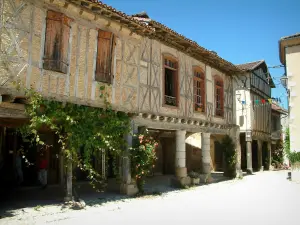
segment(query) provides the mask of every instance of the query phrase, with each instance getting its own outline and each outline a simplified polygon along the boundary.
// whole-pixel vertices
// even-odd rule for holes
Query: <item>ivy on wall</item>
[[[285,153],[293,168],[293,167],[300,168],[300,152],[292,151],[290,148],[290,132],[288,127],[285,132],[284,148],[285,152]]]
[[[45,128],[51,130],[57,135],[61,150],[66,160],[70,160],[80,169],[87,172],[90,181],[94,188],[101,191],[105,187],[106,179],[103,175],[96,171],[91,162],[92,155],[96,159],[100,158],[103,150],[105,150],[107,155],[111,155],[113,159],[114,174],[119,178],[119,168],[118,159],[123,156],[123,152],[127,144],[123,136],[131,132],[130,118],[125,112],[117,112],[113,110],[111,105],[108,101],[108,95],[103,85],[100,89],[100,96],[105,103],[103,108],[99,108],[91,107],[64,102],[59,102],[53,99],[46,99],[39,93],[32,89],[24,89],[26,97],[28,101],[25,112],[30,119],[29,123],[18,129],[24,141],[35,145],[44,146],[46,145],[39,134],[40,129]],[[140,192],[143,192],[146,176],[150,173],[156,159],[155,149],[158,143],[154,139],[147,130],[136,137],[130,152],[132,173],[137,182]],[[80,155],[80,150],[83,150],[84,154]]]
[[[110,155],[115,158],[121,155],[122,150],[126,144],[123,136],[130,131],[130,119],[128,115],[122,112],[115,112],[107,100],[107,94],[104,87],[100,87],[101,95],[105,103],[105,108],[99,108],[91,107],[69,103],[65,103],[43,98],[41,94],[32,89],[24,90],[29,103],[26,106],[26,113],[30,119],[29,123],[19,129],[24,141],[30,142],[42,146],[46,144],[40,139],[39,130],[42,128],[48,128],[56,134],[63,153],[67,160],[72,160],[74,164],[83,170],[88,172],[88,177],[95,188],[97,184],[103,184],[106,178],[97,172],[93,167],[91,163],[91,157],[93,156],[97,159],[101,154],[103,149],[110,152]],[[114,160],[114,171],[118,176],[118,167],[117,160]],[[84,154],[80,155],[80,149],[83,149]]]

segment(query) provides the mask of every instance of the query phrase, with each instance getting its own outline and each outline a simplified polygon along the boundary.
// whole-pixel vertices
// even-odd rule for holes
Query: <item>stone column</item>
[[[132,126],[131,133],[127,134],[125,137],[127,144],[126,148],[123,153],[122,160],[122,169],[121,167],[122,174],[121,178],[122,178],[121,182],[120,191],[121,194],[130,195],[134,195],[139,192],[135,182],[132,181],[131,174],[130,155],[129,150],[130,152],[130,149],[133,145],[133,134],[137,134],[138,132],[137,128],[133,122],[132,121],[131,126]]]
[[[202,168],[203,168],[202,172],[205,174],[207,174],[211,172],[211,168],[210,161],[211,163],[210,146],[210,133],[201,133],[201,137],[202,153]]]
[[[66,177],[67,175],[66,182],[66,197],[64,199],[67,203],[67,201],[71,201],[73,200],[72,185],[72,160],[70,159],[65,160],[67,161],[67,166]]]
[[[252,174],[253,173],[252,162],[252,141],[246,141],[246,145],[247,157],[247,172],[248,174]]]
[[[258,169],[259,171],[263,171],[263,167],[262,156],[262,142],[261,140],[257,140],[257,144],[258,148],[257,147],[258,161]]]
[[[269,171],[271,167],[272,157],[272,153],[271,142],[268,142],[267,146],[268,152],[268,169]]]
[[[178,178],[183,177],[187,177],[186,158],[186,142],[185,144],[186,137],[186,131],[184,130],[176,130],[176,145],[175,164],[175,174]]]
[[[241,168],[241,153],[240,136],[240,129],[238,125],[230,130],[230,136],[232,139],[235,145],[236,153],[237,156],[236,161],[236,176],[238,177],[242,177],[243,175]]]

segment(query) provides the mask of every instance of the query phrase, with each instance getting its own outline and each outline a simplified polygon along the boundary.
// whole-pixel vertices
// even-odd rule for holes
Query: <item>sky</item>
[[[224,59],[235,64],[250,62],[264,59],[268,66],[276,66],[281,64],[279,60],[279,51],[278,42],[281,37],[288,36],[300,32],[300,0],[186,0],[182,1],[168,0],[103,0],[103,2],[129,15],[141,12],[146,11],[149,17],[165,25],[188,38],[196,42],[201,46],[207,49],[215,51]],[[269,69],[274,81],[276,88],[272,90],[272,97],[280,98],[283,106],[287,109],[287,99],[286,92],[280,83],[280,77],[285,73],[283,68]]]

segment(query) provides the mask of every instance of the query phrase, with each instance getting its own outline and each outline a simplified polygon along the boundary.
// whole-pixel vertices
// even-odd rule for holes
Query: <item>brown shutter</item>
[[[95,79],[96,77],[96,81],[108,83],[112,83],[112,77],[113,79],[112,73],[113,69],[112,71],[113,62],[112,64],[113,58],[113,54],[115,43],[114,39],[114,35],[110,32],[99,30],[98,33],[98,40],[97,53],[96,74]]]
[[[65,16],[63,16],[62,21],[62,39],[61,50],[60,67],[60,71],[64,73],[67,73],[68,66],[68,50],[69,46],[70,30],[70,24],[72,20],[69,18]]]
[[[47,14],[45,46],[44,61],[44,66],[43,64],[44,69],[56,71],[64,73],[67,73],[67,61],[68,45],[70,33],[70,25],[71,19],[65,16],[61,13],[49,10]]]

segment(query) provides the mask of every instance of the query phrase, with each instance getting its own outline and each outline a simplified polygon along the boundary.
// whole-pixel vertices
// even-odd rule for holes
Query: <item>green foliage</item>
[[[138,135],[138,138],[135,138],[134,142],[134,146],[131,151],[131,169],[132,175],[136,178],[137,186],[139,190],[139,192],[143,193],[144,191],[145,178],[151,173],[157,158],[156,155],[156,148],[158,145],[158,143],[149,133],[147,129],[146,131]]]
[[[292,151],[291,152],[290,145],[290,135],[289,128],[287,128],[286,131],[285,139],[284,143],[284,147],[285,153],[287,157],[292,165],[292,167],[294,166],[295,168],[296,164],[298,167],[300,163],[300,152]]]
[[[282,166],[284,159],[284,149],[283,142],[280,140],[279,139],[276,143],[275,149],[272,152],[272,164],[275,165],[276,168],[280,168]]]
[[[97,108],[69,103],[60,102],[50,99],[44,99],[41,94],[31,89],[26,91],[26,96],[28,100],[26,107],[26,113],[30,119],[30,123],[18,129],[24,140],[38,145],[45,145],[38,132],[42,128],[47,128],[55,132],[59,139],[58,141],[65,156],[68,160],[72,160],[74,164],[83,170],[88,172],[88,177],[93,185],[95,187],[104,183],[105,179],[102,175],[95,171],[91,163],[91,157],[99,157],[102,150],[110,151],[111,155],[116,158],[120,155],[125,145],[123,135],[129,132],[130,118],[124,113],[114,111],[107,100],[107,95],[104,87],[100,87],[101,97],[104,99],[105,107],[101,108]],[[82,147],[84,151],[83,157],[79,151]],[[115,172],[118,174],[117,164],[115,164]]]
[[[222,139],[222,143],[221,143],[223,151],[223,154],[225,161],[224,175],[230,177],[235,177],[236,168],[237,156],[235,149],[235,145],[233,142],[232,138],[228,135],[227,135]]]
[[[194,171],[191,171],[188,175],[189,177],[194,178],[200,178],[200,174]]]

